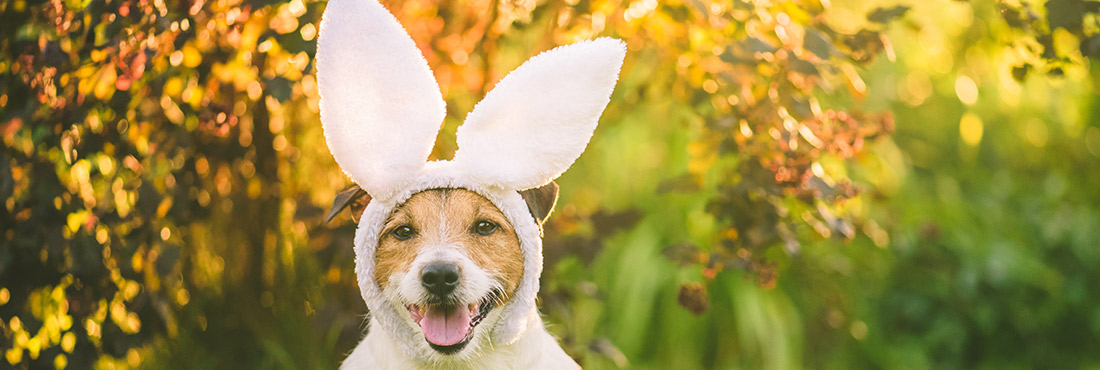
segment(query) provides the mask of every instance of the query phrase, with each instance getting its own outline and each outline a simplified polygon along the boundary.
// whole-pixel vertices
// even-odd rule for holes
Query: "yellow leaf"
[[[171,208],[173,204],[172,196],[171,198],[170,196],[165,198],[158,206],[156,213],[158,218],[164,217]]]
[[[62,336],[61,343],[62,350],[68,353],[71,353],[75,346],[76,338],[74,332],[67,332]]]
[[[200,52],[192,45],[185,45],[182,50],[183,52],[183,65],[189,68],[194,68],[200,65],[202,61],[202,57]]]
[[[36,336],[36,337],[30,339],[27,343],[27,349],[29,353],[31,359],[37,359],[39,355],[42,348],[41,341],[40,337]]]
[[[166,80],[164,85],[163,90],[164,95],[169,96],[176,96],[182,93],[183,87],[183,83],[182,78],[177,77],[173,77]]]
[[[67,357],[63,354],[59,354],[55,357],[54,361],[54,365],[56,369],[63,369],[67,366],[68,362],[67,361]]]
[[[70,231],[74,232],[78,231],[80,227],[84,224],[88,218],[90,212],[86,210],[82,210],[69,214],[67,217],[67,225]]]
[[[104,61],[108,55],[107,51],[103,50],[95,50],[93,49],[90,54],[91,58],[92,61],[98,63]]]
[[[102,69],[97,78],[93,93],[95,97],[101,100],[107,100],[112,96],[115,90],[115,83],[117,78],[117,74],[113,65]]]
[[[960,135],[963,140],[967,145],[976,146],[980,143],[983,135],[983,123],[980,117],[973,113],[968,112],[961,117],[959,125]]]
[[[847,84],[852,94],[858,99],[863,99],[866,95],[866,85],[855,69],[851,64],[842,64],[842,70],[846,79]]]
[[[5,353],[5,358],[9,364],[13,364],[13,365],[21,363],[22,359],[23,350],[20,348],[9,348]]]

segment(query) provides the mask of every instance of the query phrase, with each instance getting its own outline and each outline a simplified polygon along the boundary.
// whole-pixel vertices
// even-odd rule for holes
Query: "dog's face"
[[[502,306],[512,298],[522,278],[524,263],[518,239],[511,223],[495,205],[479,194],[464,189],[431,189],[416,194],[395,209],[383,225],[375,258],[374,278],[392,305],[404,308],[412,325],[420,329],[428,345],[440,354],[451,355],[461,353],[469,343],[484,343],[491,331],[480,327],[492,328],[501,315],[496,308]]]

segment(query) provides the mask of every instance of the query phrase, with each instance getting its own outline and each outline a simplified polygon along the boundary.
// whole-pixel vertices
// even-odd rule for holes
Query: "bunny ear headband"
[[[381,226],[390,212],[415,193],[432,188],[463,188],[484,195],[510,219],[519,239],[524,260],[524,275],[514,297],[507,305],[494,337],[506,344],[520,338],[533,311],[542,265],[540,228],[518,191],[545,185],[568,169],[585,148],[612,93],[626,51],[625,44],[616,39],[600,38],[559,47],[535,56],[502,79],[469,114],[457,131],[458,150],[451,161],[427,161],[446,113],[443,97],[427,62],[398,21],[376,0],[329,0],[321,23],[316,60],[322,125],[328,146],[341,169],[372,198],[361,218],[355,237],[356,268],[361,292],[374,318],[410,351],[423,350],[422,341],[382,296],[381,289],[373,279],[374,255]]]

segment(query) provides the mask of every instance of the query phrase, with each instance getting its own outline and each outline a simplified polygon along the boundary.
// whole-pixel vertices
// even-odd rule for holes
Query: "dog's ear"
[[[625,43],[617,39],[599,38],[556,48],[533,57],[501,80],[471,112],[456,132],[458,149],[452,162],[477,183],[497,186],[507,189],[526,189],[545,185],[569,168],[584,150],[613,91],[626,51]]]
[[[424,166],[445,116],[445,104],[438,85],[429,66],[412,39],[394,17],[377,1],[353,0],[329,0],[320,25],[316,57],[321,119],[327,144],[337,163],[351,179],[376,199],[387,199],[409,184]]]
[[[547,220],[555,205],[558,197],[559,187],[555,182],[552,181],[544,186],[524,190],[519,192],[526,203],[531,214],[540,226]]]
[[[358,186],[353,185],[338,193],[328,214],[325,219],[326,224],[329,222],[344,209],[350,206],[352,207],[353,219],[357,221],[366,205],[370,202],[372,198],[368,193]]]

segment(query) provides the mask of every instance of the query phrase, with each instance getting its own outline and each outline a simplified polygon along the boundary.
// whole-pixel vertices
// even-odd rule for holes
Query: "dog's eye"
[[[399,240],[408,240],[414,235],[414,230],[410,226],[404,225],[398,227],[391,231],[391,235],[395,238]]]
[[[485,236],[490,235],[498,229],[498,225],[494,223],[487,221],[478,221],[475,225],[474,230],[479,234]]]

